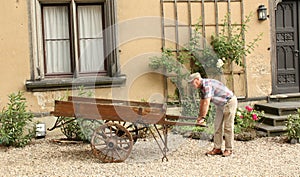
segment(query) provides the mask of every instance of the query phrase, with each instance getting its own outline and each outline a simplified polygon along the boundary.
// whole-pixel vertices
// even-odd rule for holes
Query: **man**
[[[196,89],[200,89],[200,98],[201,96],[200,104],[200,108],[199,115],[197,120],[197,124],[205,124],[205,118],[208,112],[209,108],[210,102],[214,103],[216,107],[216,115],[214,123],[214,149],[206,153],[206,155],[221,155],[225,157],[232,155],[233,151],[234,131],[234,120],[237,107],[237,99],[234,95],[232,91],[226,87],[223,83],[219,81],[214,79],[210,79],[202,78],[201,77],[200,73],[194,73],[190,75],[188,82],[189,81]],[[225,149],[223,153],[221,149],[223,140],[223,132],[225,139]]]

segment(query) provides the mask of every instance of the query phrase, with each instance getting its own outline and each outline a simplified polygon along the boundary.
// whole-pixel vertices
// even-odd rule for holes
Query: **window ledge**
[[[101,88],[118,87],[124,85],[126,81],[126,76],[124,75],[120,75],[122,76],[112,77],[93,77],[73,78],[57,78],[53,79],[37,80],[27,80],[25,85],[27,89],[27,90],[35,92],[36,91],[48,91],[63,90],[75,88],[77,89],[78,87],[83,86],[87,88]]]

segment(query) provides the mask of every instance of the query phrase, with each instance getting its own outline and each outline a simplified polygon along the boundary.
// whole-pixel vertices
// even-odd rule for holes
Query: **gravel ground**
[[[167,163],[161,161],[162,155],[158,148],[157,143],[150,139],[145,140],[141,139],[134,145],[131,153],[124,163],[103,163],[99,160],[95,158],[91,152],[89,144],[79,143],[61,143],[53,142],[53,139],[62,138],[59,136],[48,136],[44,139],[39,139],[35,140],[29,145],[24,148],[8,148],[0,147],[0,155],[2,162],[0,169],[0,176],[102,176],[181,176],[179,177],[188,176],[299,176],[300,172],[300,144],[293,144],[284,143],[281,138],[277,137],[273,138],[261,138],[247,142],[235,141],[235,155],[226,158],[219,156],[208,157],[203,154],[212,148],[213,144],[208,141],[183,138],[181,135],[175,135],[170,133],[168,142],[170,150]]]

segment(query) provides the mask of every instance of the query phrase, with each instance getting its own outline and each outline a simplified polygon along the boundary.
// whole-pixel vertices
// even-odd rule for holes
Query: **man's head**
[[[189,76],[188,82],[192,84],[195,88],[199,88],[201,84],[201,80],[202,80],[200,73],[197,72],[192,74]]]

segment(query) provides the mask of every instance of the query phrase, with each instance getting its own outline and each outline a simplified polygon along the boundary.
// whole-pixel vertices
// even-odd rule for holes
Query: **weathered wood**
[[[183,120],[195,120],[196,122],[197,118],[197,117],[186,116],[176,115],[166,115],[166,118],[172,120],[180,120],[178,119]]]
[[[80,97],[73,96],[69,96],[68,99],[68,101],[75,101],[84,102],[95,103],[106,104],[110,104],[130,106],[146,107],[150,107],[161,108],[165,109],[165,104],[157,103],[144,102],[134,101],[129,101],[113,99],[94,98]]]
[[[128,106],[109,104],[91,103],[87,102],[69,101],[57,101],[56,99],[54,110],[51,114],[55,116],[62,116],[69,117],[84,118],[104,120],[119,121],[132,122],[136,122],[148,124],[154,124],[160,121],[165,117],[166,110],[161,108],[150,107]]]
[[[54,110],[51,114],[58,117],[60,116],[69,117],[82,118],[102,120],[115,121],[121,121],[135,123],[148,124],[152,124],[185,126],[202,126],[195,123],[189,122],[182,122],[179,120],[192,120],[196,121],[196,117],[183,116],[173,115],[167,115],[166,112],[165,105],[163,104],[154,103],[154,107],[151,103],[144,102],[130,101],[119,100],[103,99],[96,98],[74,97],[69,97],[68,100],[70,101],[60,101],[56,100]]]
[[[204,124],[199,124],[187,122],[183,122],[171,121],[164,120],[158,123],[159,124],[165,125],[176,126],[193,126],[208,127]]]

